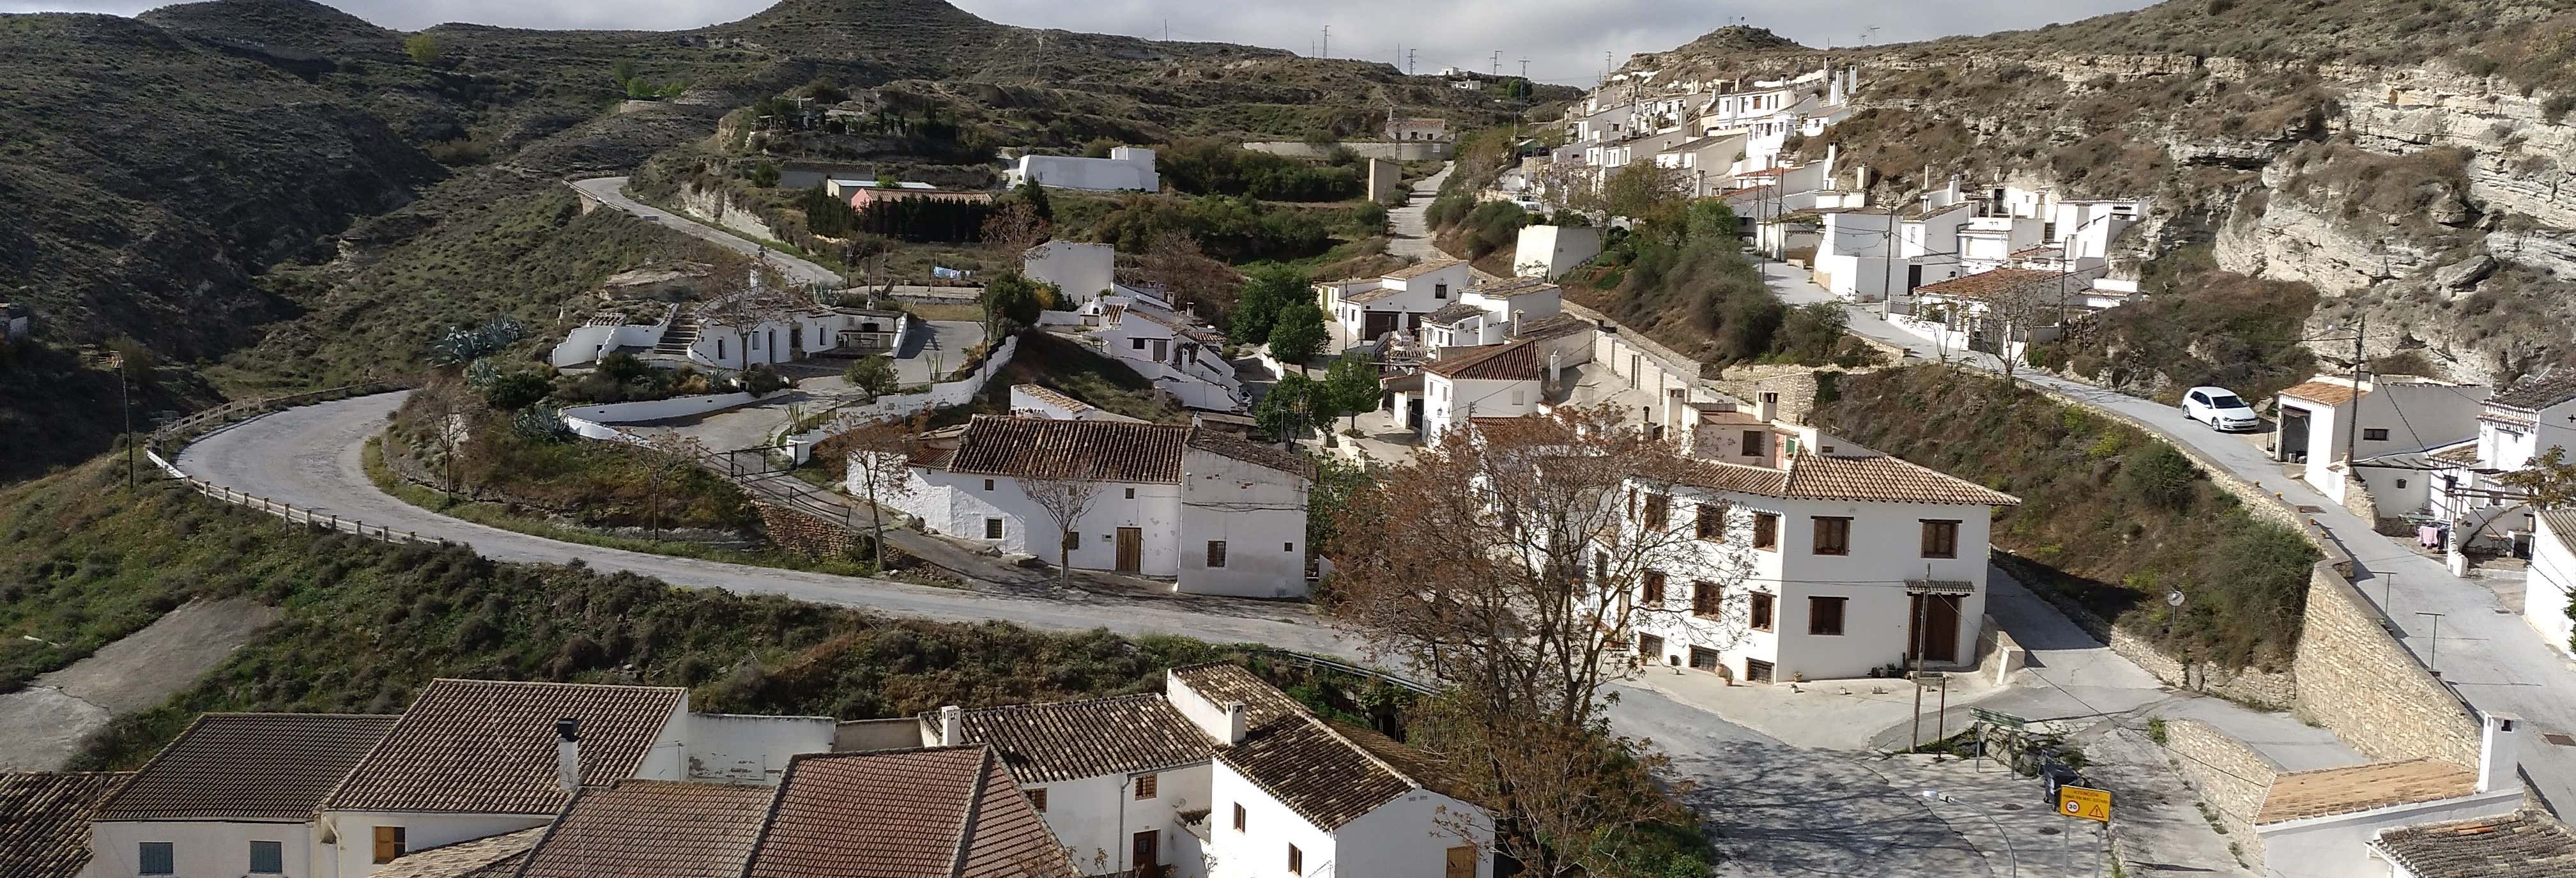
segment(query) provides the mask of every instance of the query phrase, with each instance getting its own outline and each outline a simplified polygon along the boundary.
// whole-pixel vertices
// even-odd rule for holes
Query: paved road
[[[839,273],[818,264],[788,255],[721,229],[698,222],[690,218],[635,201],[623,193],[628,177],[616,176],[587,179],[573,182],[571,186],[610,207],[671,229],[747,255],[762,258],[794,283],[818,285],[828,289],[838,289],[848,285]]]
[[[2431,654],[2438,624],[2438,670],[2452,688],[2480,711],[2521,715],[2532,728],[2525,740],[2538,740],[2541,733],[2576,733],[2576,669],[2520,618],[2520,600],[2506,600],[2483,582],[2452,576],[2439,560],[2419,555],[2407,545],[2374,532],[2372,526],[2285,471],[2252,443],[2184,419],[2178,408],[2025,369],[2017,378],[2128,416],[2224,465],[2228,470],[2295,504],[2319,510],[2308,514],[2355,562],[2355,585],[2372,601],[2387,601],[2404,645],[2421,660]],[[2549,803],[2576,803],[2576,749],[2525,745],[2521,764],[2534,785]],[[1878,319],[1875,307],[1848,307],[1851,330],[1937,356],[1930,343]],[[1790,265],[1766,264],[1765,276],[1782,299],[1793,303],[1834,300]],[[1994,357],[1950,349],[1949,359],[1990,371],[1999,369]]]
[[[1454,162],[1445,163],[1440,171],[1414,183],[1407,205],[1388,211],[1392,232],[1386,252],[1419,260],[1447,258],[1432,242],[1425,217],[1427,208],[1436,195],[1440,186],[1454,170]]]

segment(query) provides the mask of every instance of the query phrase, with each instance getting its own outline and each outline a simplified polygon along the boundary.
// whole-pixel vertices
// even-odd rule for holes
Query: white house
[[[1515,417],[1538,413],[1545,403],[1547,368],[1542,345],[1530,339],[1446,354],[1423,367],[1419,375],[1423,415],[1420,428],[1424,443],[1436,443],[1453,430],[1464,428],[1472,419]],[[1397,391],[1397,410],[1410,409],[1409,390]],[[1385,380],[1400,387],[1404,376]]]
[[[1138,147],[1115,147],[1107,158],[1092,158],[1030,154],[1021,156],[1016,165],[1005,173],[1006,186],[1014,186],[1033,181],[1047,187],[1109,192],[1124,191],[1156,192],[1160,190],[1154,150]]]
[[[82,878],[129,878],[146,874],[198,877],[269,875],[310,878],[335,875],[334,850],[316,829],[316,811],[333,786],[396,724],[397,716],[310,714],[207,714],[201,715],[91,815],[91,857]]]
[[[1024,252],[1023,272],[1028,278],[1055,286],[1066,298],[1067,304],[1078,306],[1115,290],[1115,253],[1111,244],[1058,241],[1045,242]]]
[[[1599,255],[1602,244],[1602,231],[1597,227],[1563,226],[1538,224],[1523,227],[1517,233],[1515,253],[1515,273],[1522,276],[1553,280]]]
[[[1714,194],[1731,181],[1733,164],[1745,153],[1747,134],[1742,129],[1694,138],[1668,146],[1654,155],[1655,166],[1670,170],[1689,182],[1686,194],[1690,197],[1704,197]]]
[[[1136,419],[1107,411],[1048,387],[1032,383],[1014,384],[1009,391],[1009,403],[1011,415],[1023,417],[1068,420],[1100,420],[1140,422]]]
[[[992,746],[1086,874],[1105,875],[1160,864],[1176,878],[1249,878],[1253,876],[1377,876],[1381,878],[1491,878],[1493,862],[1490,815],[1444,788],[1428,756],[1369,729],[1320,719],[1294,700],[1237,665],[1217,663],[1171,669],[1162,693],[972,710],[948,707],[920,717],[925,744]]]
[[[1419,341],[1428,348],[1463,347],[1499,344],[1515,336],[1514,326],[1562,313],[1561,288],[1540,278],[1516,277],[1481,282],[1467,288],[1456,301],[1422,317]]]
[[[2477,419],[2475,439],[2425,455],[2435,470],[2421,474],[2433,489],[2423,498],[2427,513],[2455,530],[2450,542],[2454,549],[2481,534],[2492,532],[2531,534],[2537,529],[2527,504],[2516,498],[2521,492],[2498,484],[2495,475],[2525,468],[2547,451],[2576,445],[2576,369],[2560,369],[2522,379],[2489,398]],[[2375,498],[2385,492],[2379,480],[2371,486]],[[2365,458],[2364,477],[2375,475]],[[2535,538],[2534,552],[2547,540]]]
[[[1316,284],[1326,315],[1336,323],[1336,334],[1344,348],[1373,343],[1389,333],[1410,333],[1420,326],[1420,318],[1458,300],[1455,295],[1475,280],[1474,269],[1461,259],[1444,258],[1428,260],[1372,278],[1353,279]]]
[[[1400,117],[1391,108],[1383,131],[1385,139],[1391,141],[1446,141],[1449,137],[1445,120],[1437,117]]]
[[[1088,328],[1084,336],[1112,357],[1192,409],[1227,412],[1245,412],[1250,403],[1232,364],[1223,357],[1224,339],[1216,330],[1141,293],[1129,296],[1105,296],[1093,300],[1075,313]]]
[[[2279,774],[2273,779],[2252,822],[2263,874],[2283,878],[2340,878],[2397,874],[2386,860],[2388,849],[2378,844],[2410,827],[2508,815],[2524,808],[2526,798],[2517,768],[2524,723],[2518,717],[2491,713],[2484,716],[2479,764],[2474,770],[2438,760],[2422,758]],[[2504,871],[2483,874],[2546,874]]]
[[[2408,376],[2379,376],[2357,382],[2346,376],[2321,375],[2279,392],[2274,442],[2275,459],[2304,465],[2302,479],[2338,503],[2350,503],[2346,488],[2347,460],[2368,460],[2402,452],[2425,452],[2458,443],[2475,435],[2490,389]],[[2391,490],[2424,491],[2419,479],[2431,474],[2412,471],[2385,471],[2385,476],[2363,472],[2365,483],[2385,478]],[[2409,479],[2407,489],[2395,488],[2396,479]],[[2400,509],[2381,504],[2392,513]]]
[[[776,784],[795,755],[830,750],[835,726],[830,717],[772,717],[690,713],[685,688],[442,679],[431,682],[377,743],[331,788],[318,807],[318,830],[332,847],[319,854],[330,861],[329,878],[364,878],[409,852],[528,829],[549,824],[581,788],[631,779]]]
[[[1674,529],[1690,538],[1649,562],[1634,591],[1629,636],[1642,662],[1710,671],[1753,682],[1863,677],[1878,669],[1909,662],[1918,649],[1927,665],[1972,664],[1985,606],[1989,524],[1994,508],[2018,504],[2018,499],[1890,456],[1821,455],[1776,444],[1779,435],[1765,433],[1759,453],[1741,459],[1779,459],[1778,466],[1706,460],[1672,486],[1638,482],[1636,527]]]
[[[1301,455],[1195,427],[1118,421],[979,416],[953,435],[927,434],[908,461],[907,494],[894,502],[930,530],[1053,562],[1058,556],[1059,530],[1052,515],[1030,495],[1030,486],[1065,485],[1089,495],[1065,541],[1072,567],[1173,578],[1178,592],[1263,597],[1300,597],[1306,593],[1306,503],[1313,470]]]
[[[2569,609],[2571,598],[2576,598],[2576,510],[2554,510],[2538,513],[2526,586],[2524,617],[2552,648],[2564,655],[2576,654],[2576,624],[2571,624]]]
[[[914,326],[907,312],[800,303],[776,294],[755,291],[733,300],[689,306],[671,306],[656,317],[615,310],[601,311],[573,330],[552,350],[548,362],[559,368],[592,364],[612,353],[627,353],[647,359],[737,371],[753,365],[784,363],[819,355],[844,357],[895,353]],[[732,321],[751,324],[737,332]]]

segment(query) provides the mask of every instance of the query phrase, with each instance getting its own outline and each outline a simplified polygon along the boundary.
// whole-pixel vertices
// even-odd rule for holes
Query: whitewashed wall
[[[688,735],[684,742],[689,780],[777,785],[794,755],[831,751],[837,725],[832,717],[768,716],[694,713],[687,715]]]
[[[335,828],[338,841],[336,855],[337,871],[328,878],[365,878],[383,867],[372,862],[374,829],[379,826],[398,826],[406,828],[406,850],[417,851],[548,825],[555,814],[515,815],[443,814],[384,812],[333,811],[324,816]]]
[[[1338,867],[1333,835],[1314,826],[1224,762],[1213,763],[1210,794],[1211,804],[1209,849],[1216,864],[1209,878],[1356,878],[1373,873],[1349,871]],[[1287,849],[1293,844],[1302,854],[1302,872],[1289,872]],[[1233,809],[1239,803],[1246,811],[1244,830],[1234,830]]]
[[[965,404],[981,393],[985,386],[1010,360],[1017,348],[1017,336],[1004,340],[975,372],[965,378],[932,384],[926,392],[880,396],[868,404],[844,407],[835,411],[833,419],[821,427],[788,437],[786,443],[794,460],[800,464],[809,460],[814,446],[831,437],[866,424],[903,416],[915,411]]]
[[[1345,824],[1334,832],[1335,864],[1331,876],[1384,876],[1388,878],[1445,878],[1447,849],[1454,847],[1475,847],[1478,858],[1475,876],[1490,878],[1493,868],[1491,821],[1481,811],[1443,794],[1425,789],[1418,789]]]
[[[104,821],[91,823],[91,860],[79,874],[83,878],[132,878],[140,874],[140,843],[147,842],[171,843],[175,878],[237,878],[248,873],[250,843],[255,840],[280,842],[283,875],[287,878],[327,878],[332,851],[320,845],[311,823],[192,821]]]
[[[1178,584],[1180,592],[1270,598],[1300,597],[1308,591],[1304,574],[1307,485],[1301,477],[1216,454],[1194,450],[1184,453]],[[1225,567],[1207,566],[1207,543],[1219,539],[1227,543]]]
[[[1157,796],[1142,800],[1134,798],[1134,775],[1124,774],[1049,783],[1024,784],[1022,788],[1047,790],[1046,822],[1083,874],[1100,875],[1132,868],[1133,834],[1150,830],[1159,830],[1161,860],[1177,878],[1201,878],[1205,873],[1203,861],[1190,850],[1196,845],[1180,827],[1177,812],[1209,808],[1210,765],[1204,762],[1157,772]]]

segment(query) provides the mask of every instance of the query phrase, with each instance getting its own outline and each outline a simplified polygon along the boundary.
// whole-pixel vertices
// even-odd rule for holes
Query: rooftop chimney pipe
[[[557,720],[556,729],[558,736],[558,773],[560,786],[568,795],[577,792],[581,785],[581,775],[579,759],[578,719],[570,717]]]

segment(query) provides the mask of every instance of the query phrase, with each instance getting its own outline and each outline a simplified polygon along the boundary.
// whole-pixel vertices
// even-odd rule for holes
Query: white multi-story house
[[[1672,485],[1637,481],[1633,527],[1657,529],[1674,537],[1640,543],[1664,546],[1636,579],[1627,631],[1641,662],[1725,673],[1735,679],[1758,682],[1861,677],[1911,660],[1918,651],[1927,665],[1972,663],[1986,601],[1989,526],[1994,508],[2018,504],[2018,499],[1896,458],[1811,453],[1788,431],[1763,431],[1754,454],[1704,435],[1701,447],[1734,451],[1724,460],[1703,460]],[[1777,461],[1776,465],[1731,462],[1737,460]]]
[[[2553,510],[2535,513],[2529,571],[2526,581],[2524,617],[2553,649],[2564,655],[2576,655],[2576,621],[2566,612],[2572,599],[2576,599],[2576,510]]]
[[[2409,376],[2381,376],[2356,382],[2349,376],[2320,375],[2278,393],[2274,456],[2283,462],[2303,464],[2302,479],[2339,504],[2353,505],[2346,488],[2348,463],[2404,454],[2429,454],[2476,436],[2491,389]],[[2360,474],[2378,509],[2391,514],[2423,507],[2429,500],[2428,471],[2377,469]]]
[[[1156,192],[1160,190],[1155,151],[1147,147],[1114,147],[1107,158],[1093,158],[1029,154],[1021,156],[1005,174],[1005,185],[1015,187],[1031,181],[1046,187],[1108,192],[1127,191]]]
[[[1562,313],[1561,287],[1538,278],[1518,277],[1486,280],[1466,288],[1456,301],[1422,317],[1419,341],[1428,348],[1463,347],[1499,344],[1516,335],[1515,326]]]
[[[741,370],[754,365],[786,363],[814,356],[845,357],[897,353],[913,326],[908,312],[799,303],[775,293],[758,292],[719,302],[670,306],[657,315],[602,310],[568,333],[565,341],[554,347],[548,362],[559,368],[591,364],[613,353],[626,353],[647,359],[727,370]],[[743,297],[760,298],[761,304],[745,304]],[[749,324],[737,331],[735,323]]]
[[[1321,283],[1314,285],[1327,315],[1336,325],[1335,334],[1342,348],[1374,343],[1390,333],[1411,333],[1419,328],[1421,318],[1457,301],[1459,292],[1475,281],[1474,269],[1461,259],[1443,258],[1428,260],[1372,278],[1359,278]]]
[[[1108,875],[1159,865],[1175,878],[1253,878],[1257,876],[1375,876],[1379,878],[1490,878],[1494,865],[1490,816],[1433,777],[1414,773],[1424,755],[1373,730],[1323,719],[1237,665],[1209,664],[1170,669],[1162,693],[972,710],[947,707],[920,717],[924,743],[993,747],[1085,874]]]
[[[2550,540],[2536,535],[2540,527],[2521,491],[2499,483],[2495,476],[2523,469],[2552,449],[2576,448],[2576,369],[2560,369],[2522,379],[2486,399],[2477,416],[2474,437],[2421,455],[2365,458],[2360,470],[2380,508],[2390,514],[2419,509],[2411,502],[2420,501],[2421,511],[2450,530],[2448,544],[2453,550],[2482,535],[2502,535],[2510,541],[2531,540],[2534,559]],[[2420,494],[2395,486],[2398,478],[2420,475],[2429,491]],[[2559,614],[2558,626],[2565,626],[2563,597],[2541,610]],[[2533,580],[2542,579],[2535,559]],[[2420,469],[2424,472],[2396,472],[2398,468]],[[2533,601],[2548,600],[2546,595],[2535,593]],[[2561,580],[2552,585],[2561,588],[2571,583]],[[2553,641],[2565,648],[2564,636]]]
[[[1312,465],[1300,455],[1197,427],[1120,421],[979,416],[963,427],[924,434],[907,463],[907,493],[893,502],[929,530],[1054,562],[1061,545],[1073,568],[1174,578],[1176,592],[1260,597],[1301,597],[1307,592],[1305,524]],[[1087,493],[1087,503],[1066,535],[1031,492],[1033,486],[1041,492],[1054,488]]]
[[[1419,373],[1423,416],[1420,427],[1423,442],[1435,443],[1477,418],[1507,418],[1539,413],[1546,404],[1548,365],[1545,346],[1531,339],[1448,353],[1424,366]],[[1409,400],[1403,398],[1409,390],[1398,393],[1398,405],[1409,408]]]
[[[441,679],[430,682],[400,717],[216,713],[203,716],[92,815],[89,878],[167,875],[189,878],[278,875],[294,878],[365,878],[413,852],[521,833],[548,825],[582,790],[634,779],[761,785],[777,784],[796,755],[831,750],[836,726],[830,717],[767,717],[692,713],[680,688]]]

